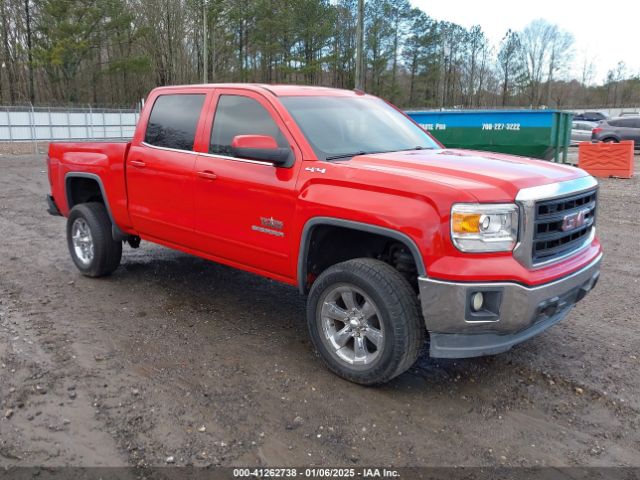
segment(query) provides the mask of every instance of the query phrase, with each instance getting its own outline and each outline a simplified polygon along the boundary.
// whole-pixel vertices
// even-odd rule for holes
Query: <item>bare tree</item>
[[[549,104],[551,99],[551,84],[553,83],[556,73],[565,69],[573,57],[573,47],[574,39],[571,34],[554,25],[550,30],[551,39],[549,56],[548,61],[547,90],[547,104]]]
[[[12,18],[15,18],[8,9],[12,6],[3,0],[0,3],[0,14],[2,18],[2,23],[3,59],[3,66],[6,70],[8,79],[9,89],[9,98],[11,103],[15,103],[17,99],[16,65],[15,44],[15,35],[16,31],[15,24],[12,29]]]
[[[464,89],[466,92],[466,104],[472,107],[477,97],[477,92],[482,86],[487,53],[489,48],[488,42],[484,33],[479,25],[472,26],[466,37],[466,46],[468,50],[466,53],[466,84]]]
[[[520,39],[522,47],[523,62],[525,66],[526,80],[528,95],[528,99],[531,106],[536,106],[540,105],[541,99],[541,87],[544,74],[547,66],[553,39],[555,26],[542,19],[537,19],[528,24],[520,34]]]
[[[582,70],[581,75],[581,83],[584,88],[592,84],[596,72],[595,65],[593,61],[588,54],[585,54],[583,62]]]
[[[499,48],[498,59],[498,66],[501,72],[502,80],[502,105],[505,106],[509,97],[510,88],[513,81],[522,75],[522,46],[520,40],[519,34],[509,29],[503,38]]]
[[[400,45],[406,34],[406,28],[411,8],[410,4],[408,0],[388,0],[387,9],[388,17],[391,23],[393,32],[392,39],[391,94],[391,99],[395,100],[399,92],[397,90],[397,83],[398,61]]]

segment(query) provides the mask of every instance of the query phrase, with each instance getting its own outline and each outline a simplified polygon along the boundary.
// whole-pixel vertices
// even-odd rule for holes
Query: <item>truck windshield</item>
[[[360,154],[389,152],[407,150],[440,148],[429,135],[399,112],[380,99],[369,97],[289,96],[281,98],[282,103],[290,113],[311,145],[319,159],[324,160],[344,159]]]

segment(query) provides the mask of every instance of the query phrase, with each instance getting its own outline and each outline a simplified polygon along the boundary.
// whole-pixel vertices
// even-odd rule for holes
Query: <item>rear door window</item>
[[[234,155],[231,146],[233,138],[238,135],[265,135],[273,137],[280,148],[290,148],[287,141],[269,112],[257,101],[251,98],[237,95],[221,95],[217,104],[211,136],[209,149],[210,153],[233,157]]]
[[[145,136],[145,143],[155,146],[189,151],[193,149],[197,125],[205,98],[205,94],[176,94],[172,95],[161,95],[156,100],[150,115]]]
[[[635,128],[639,125],[637,125],[637,120],[633,118],[623,118],[608,122],[612,125],[617,127],[628,128]]]

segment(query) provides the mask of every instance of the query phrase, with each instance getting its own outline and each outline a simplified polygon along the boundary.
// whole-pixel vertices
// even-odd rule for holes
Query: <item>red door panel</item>
[[[143,130],[137,130],[126,161],[126,171],[129,211],[133,225],[141,236],[186,247],[192,247],[194,242],[194,193],[196,150],[202,141],[207,108],[213,95],[211,88],[177,89],[162,93],[152,92],[148,101],[152,106],[139,121],[147,127]]]
[[[151,147],[143,144],[131,147],[127,161],[127,183],[129,195],[129,211],[134,228],[143,236],[148,236],[185,246],[189,246],[194,236],[194,204],[193,187],[194,181],[193,172],[197,154]]]
[[[290,275],[291,234],[295,203],[293,195],[295,180],[293,168],[277,168],[271,165],[255,164],[202,154],[197,157],[196,172],[210,172],[216,175],[214,180],[199,175],[195,187],[195,218],[198,249],[213,255],[266,271],[286,276]]]
[[[227,90],[220,91],[212,103],[212,111],[216,106],[221,95],[236,95],[253,99],[263,107],[277,125],[278,133],[266,132],[266,134],[277,136],[280,146],[289,146],[298,159],[291,168],[277,167],[273,164],[231,157],[223,148],[213,147],[225,153],[205,153],[198,155],[195,168],[196,178],[194,187],[195,205],[195,229],[198,236],[196,240],[198,249],[215,256],[256,269],[291,278],[295,276],[291,266],[293,220],[297,195],[295,189],[297,172],[301,164],[299,151],[278,115],[269,103],[259,95],[252,92]],[[265,134],[264,131],[252,131],[251,119],[242,119],[238,109],[231,109],[227,118],[237,129],[237,134]],[[230,144],[229,134],[225,140],[214,134],[213,143]],[[214,128],[219,126],[213,119]],[[210,129],[211,120],[205,129]]]

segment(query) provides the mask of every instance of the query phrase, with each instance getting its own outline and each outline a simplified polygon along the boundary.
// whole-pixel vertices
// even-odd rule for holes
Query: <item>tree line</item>
[[[1,29],[0,64],[0,104],[80,104],[134,106],[153,86],[202,82],[205,66],[209,82],[244,82],[293,83],[354,88],[356,64],[357,0],[104,0],[0,0]],[[508,31],[495,49],[479,25],[467,29],[455,23],[435,20],[425,12],[410,5],[409,0],[368,0],[365,5],[364,32],[364,89],[404,107],[462,108],[517,106],[569,108],[573,106],[611,107],[640,104],[640,76],[630,74],[622,62],[609,73],[603,85],[594,85],[594,64],[585,59],[580,78],[570,78],[569,67],[575,56],[573,36],[545,20],[534,20],[521,31]]]

